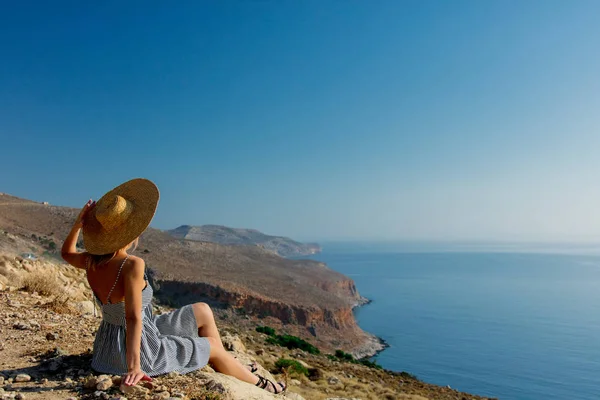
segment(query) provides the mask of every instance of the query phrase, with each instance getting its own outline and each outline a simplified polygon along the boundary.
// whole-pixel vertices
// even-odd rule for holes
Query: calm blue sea
[[[373,300],[371,304],[356,310],[357,323],[365,330],[386,340],[391,346],[376,357],[376,361],[388,369],[413,373],[425,381],[476,394],[511,400],[587,400],[600,399],[600,256],[576,255],[445,252],[395,252],[388,249],[373,251],[345,245],[331,245],[314,258],[327,263],[330,267],[351,277],[362,295]]]

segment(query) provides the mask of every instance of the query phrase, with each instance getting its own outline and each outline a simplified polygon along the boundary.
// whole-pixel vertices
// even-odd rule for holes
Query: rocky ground
[[[474,400],[483,398],[442,387],[426,384],[404,373],[400,374],[333,360],[323,355],[314,355],[298,350],[290,350],[266,343],[266,337],[252,329],[260,322],[248,317],[219,312],[225,346],[244,363],[257,362],[261,374],[288,382],[289,389],[285,395],[274,396],[260,389],[214,371],[208,366],[201,370],[187,375],[172,374],[156,378],[151,383],[130,387],[120,386],[120,377],[97,374],[90,369],[91,351],[99,317],[94,315],[89,289],[81,271],[54,261],[31,261],[10,255],[0,255],[0,399],[169,399],[256,400],[280,398],[295,399],[337,399]],[[281,358],[297,360],[310,371],[309,376],[277,370],[274,363]],[[157,304],[156,312],[168,311]]]

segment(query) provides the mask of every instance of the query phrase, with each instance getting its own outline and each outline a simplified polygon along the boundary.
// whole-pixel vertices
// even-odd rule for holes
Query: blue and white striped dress
[[[146,286],[142,292],[142,308],[143,324],[141,340],[141,368],[148,376],[156,376],[175,371],[184,374],[201,368],[208,363],[210,351],[210,345],[207,338],[199,337],[196,321],[192,306],[188,305],[169,313],[160,315],[153,315],[152,304],[153,290],[146,278]],[[92,368],[99,372],[118,375],[124,374],[128,372],[126,360],[126,331],[125,308],[124,302],[104,304],[94,295],[95,299],[102,311],[102,321],[96,334],[93,350]]]

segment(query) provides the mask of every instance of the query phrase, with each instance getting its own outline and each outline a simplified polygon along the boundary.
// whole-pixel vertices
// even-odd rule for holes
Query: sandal
[[[259,387],[262,389],[269,391],[267,388],[268,388],[269,384],[271,385],[273,389],[272,393],[277,394],[285,392],[287,388],[282,382],[277,382],[277,384],[273,383],[271,380],[267,379],[260,375],[256,375],[259,379],[255,386]],[[278,390],[277,386],[278,384],[281,389],[282,390]]]
[[[258,372],[258,366],[256,362],[255,361],[250,364],[248,364],[248,365],[250,372],[254,374],[257,370]]]

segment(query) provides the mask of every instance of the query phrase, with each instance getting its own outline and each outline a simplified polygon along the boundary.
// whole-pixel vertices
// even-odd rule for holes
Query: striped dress
[[[201,368],[208,363],[210,351],[210,345],[207,338],[199,337],[196,321],[192,306],[188,305],[169,313],[160,315],[153,315],[152,304],[153,290],[146,277],[146,286],[142,292],[142,312],[143,324],[141,338],[141,370],[151,377],[175,371],[184,374]],[[94,293],[95,299],[102,312],[102,321],[96,334],[93,349],[92,368],[99,372],[117,375],[121,375],[128,372],[126,360],[126,331],[125,308],[124,302],[103,304]],[[117,281],[122,270],[118,270]]]

